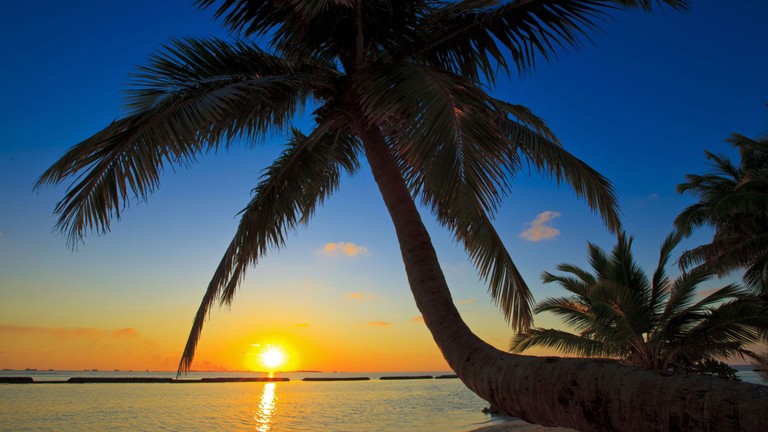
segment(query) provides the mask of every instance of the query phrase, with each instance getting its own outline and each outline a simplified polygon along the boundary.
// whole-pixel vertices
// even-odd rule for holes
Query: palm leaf
[[[433,210],[439,221],[453,231],[455,238],[463,244],[481,276],[488,283],[490,295],[517,332],[526,332],[530,326],[532,298],[530,291],[492,225],[491,216],[508,188],[507,181],[517,164],[517,160],[508,160],[497,143],[503,139],[492,120],[495,116],[489,97],[458,77],[426,67],[405,64],[385,69],[378,68],[362,79],[358,90],[363,96],[363,112],[375,123],[394,123],[398,127],[387,127],[384,131],[400,161],[400,167],[414,195],[421,196],[423,202]]]
[[[510,119],[505,119],[503,125],[503,132],[512,145],[507,151],[512,152],[520,152],[525,158],[529,162],[542,173],[556,180],[558,186],[562,181],[572,188],[578,197],[584,200],[591,209],[599,214],[608,228],[615,233],[621,229],[620,214],[618,203],[613,187],[608,180],[586,164],[568,152],[555,142]],[[507,111],[511,116],[515,112]],[[509,154],[510,159],[515,156]]]
[[[651,280],[651,290],[650,294],[649,305],[652,309],[654,314],[661,313],[660,309],[662,305],[668,297],[670,280],[666,273],[666,266],[675,247],[679,244],[683,237],[683,233],[679,231],[674,231],[667,236],[663,242],[660,250],[658,263]]]
[[[498,143],[504,140],[498,125],[499,114],[495,112],[488,95],[462,78],[434,68],[411,64],[399,64],[385,67],[373,67],[363,70],[355,84],[361,109],[370,122],[379,125],[392,144],[408,182],[415,194],[419,194],[422,188],[429,188],[430,192],[441,199],[448,197],[452,201],[465,200],[472,205],[479,205],[482,210],[493,214],[509,189],[509,176],[519,164],[519,158],[510,159]]]
[[[737,356],[753,355],[745,347],[760,341],[768,327],[768,315],[764,305],[752,298],[733,300],[709,311],[704,318],[686,334],[684,346],[687,349],[679,351],[678,355],[691,357],[716,356],[725,358]]]
[[[533,298],[529,288],[513,261],[510,255],[488,217],[483,211],[468,209],[446,200],[429,198],[439,221],[453,231],[456,240],[462,243],[479,274],[488,283],[488,291],[494,303],[498,305],[504,317],[511,325],[516,333],[528,333],[533,320],[531,311],[533,303]],[[429,190],[423,193],[428,196]]]
[[[456,3],[441,2],[424,20],[415,37],[415,47],[407,47],[409,53],[447,70],[452,70],[479,82],[479,72],[486,81],[493,82],[498,66],[507,71],[511,68],[506,59],[511,58],[515,68],[522,73],[534,68],[537,55],[549,60],[556,56],[556,49],[568,46],[579,46],[581,38],[588,38],[588,31],[595,29],[597,21],[605,18],[604,11],[616,5],[621,7],[651,9],[654,3],[663,2],[644,1],[543,0],[492,2],[471,0]],[[674,8],[684,8],[688,2],[680,0],[663,1]]]
[[[203,326],[216,299],[223,304],[230,304],[237,288],[245,275],[247,267],[254,264],[271,249],[276,249],[285,245],[285,235],[301,223],[306,223],[313,212],[338,186],[341,172],[354,173],[358,167],[357,154],[360,149],[358,140],[343,130],[329,130],[328,132],[307,137],[294,130],[292,138],[283,154],[265,171],[259,184],[254,190],[254,196],[248,205],[241,213],[241,219],[236,233],[207,288],[201,304],[195,316],[188,340],[179,365],[179,374],[184,373],[190,368]]]
[[[118,219],[132,197],[144,200],[158,187],[160,175],[167,166],[187,165],[195,161],[196,157],[240,137],[255,139],[286,124],[303,104],[308,94],[324,82],[327,75],[322,69],[304,71],[298,70],[248,44],[242,43],[229,44],[215,39],[189,39],[185,41],[176,41],[163,52],[155,55],[151,64],[137,76],[137,88],[128,95],[129,116],[114,122],[98,133],[73,147],[41,176],[36,186],[60,183],[68,178],[76,178],[54,212],[59,215],[57,227],[67,233],[70,244],[74,245],[89,232],[103,233],[109,230],[111,218]],[[222,74],[231,68],[232,73]]]
[[[545,312],[550,312],[563,319],[566,324],[573,327],[580,332],[585,332],[593,330],[595,322],[595,316],[594,316],[591,303],[577,298],[570,298],[561,297],[557,298],[549,298],[542,301],[537,304],[534,310],[537,314]]]
[[[532,329],[530,335],[523,337],[516,337],[511,340],[510,352],[521,352],[534,347],[540,347],[556,349],[566,355],[572,355],[592,357],[611,357],[612,353],[606,349],[602,342],[563,331],[552,329]]]
[[[575,294],[581,298],[588,298],[591,288],[596,282],[588,273],[575,278],[561,275],[555,275],[545,271],[541,276],[542,283],[558,283],[563,288]],[[559,271],[570,271],[563,269],[567,266],[562,264],[557,266]],[[579,271],[584,271],[584,270],[574,266],[573,267]]]

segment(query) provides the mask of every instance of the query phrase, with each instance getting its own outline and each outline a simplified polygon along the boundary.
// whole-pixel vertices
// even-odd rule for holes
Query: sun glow
[[[273,346],[268,345],[261,353],[259,357],[262,364],[271,370],[273,370],[278,367],[286,363],[287,357],[285,353],[281,348]]]

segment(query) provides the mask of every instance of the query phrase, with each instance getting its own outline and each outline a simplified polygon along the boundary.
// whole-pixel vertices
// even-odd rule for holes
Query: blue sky
[[[262,170],[281,149],[277,138],[254,148],[240,148],[201,159],[194,167],[165,172],[159,190],[145,203],[134,203],[107,236],[90,238],[74,252],[67,248],[65,238],[54,231],[53,209],[65,188],[47,188],[33,194],[34,180],[67,149],[121,115],[122,91],[136,65],[171,37],[226,35],[206,12],[195,9],[188,0],[121,1],[39,1],[6,5],[0,20],[0,87],[0,342],[0,367],[21,367],[12,359],[41,357],[47,351],[25,346],[13,335],[31,328],[38,336],[48,329],[133,329],[159,359],[143,359],[157,368],[177,359],[194,312],[208,280],[235,229],[237,212],[246,204]],[[724,140],[732,131],[755,137],[768,132],[768,49],[768,1],[748,0],[737,2],[693,1],[690,12],[662,10],[653,14],[616,12],[580,48],[563,50],[550,64],[543,62],[527,76],[500,79],[494,93],[502,99],[525,105],[547,121],[567,149],[613,180],[619,195],[625,229],[636,237],[636,252],[648,270],[655,263],[658,246],[671,228],[672,220],[692,199],[674,192],[686,174],[706,171],[703,149],[734,155]],[[381,338],[365,331],[411,332],[405,323],[418,314],[409,293],[389,218],[367,170],[343,182],[341,190],[318,212],[311,224],[290,237],[287,247],[252,269],[231,312],[215,313],[203,341],[226,340],[237,326],[270,327],[287,334],[275,305],[291,305],[286,324],[349,329],[362,322],[360,331],[338,332],[339,339]],[[562,261],[583,265],[588,240],[610,249],[614,239],[581,201],[537,174],[522,173],[495,224],[538,300],[559,292],[539,282],[539,275]],[[455,297],[471,326],[482,336],[503,348],[511,334],[489,300],[460,247],[427,216],[432,235]],[[559,214],[545,224],[559,231],[557,236],[532,243],[520,235],[544,211]],[[324,245],[339,242],[353,243],[366,249],[356,256],[323,254]],[[687,244],[705,241],[710,233],[699,232]],[[436,350],[430,347],[422,355],[433,359]]]

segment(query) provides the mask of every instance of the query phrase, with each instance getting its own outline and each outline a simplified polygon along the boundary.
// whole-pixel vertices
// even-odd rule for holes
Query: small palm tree
[[[696,227],[707,226],[714,228],[715,232],[711,243],[699,246],[683,253],[679,263],[685,268],[700,265],[722,274],[738,269],[746,269],[744,279],[754,290],[763,292],[768,296],[768,137],[754,140],[735,133],[728,141],[738,149],[741,159],[738,166],[725,157],[706,151],[707,158],[712,162],[713,172],[705,175],[687,174],[687,182],[677,186],[678,192],[693,194],[699,202],[686,208],[675,220],[676,228],[690,234]]]
[[[536,305],[535,313],[550,312],[562,318],[576,333],[553,329],[533,329],[530,335],[512,340],[512,351],[520,352],[535,346],[554,348],[567,354],[584,356],[617,358],[628,364],[645,368],[664,371],[680,367],[690,370],[736,356],[758,358],[748,347],[759,340],[768,328],[768,309],[747,292],[735,285],[728,285],[702,297],[696,287],[714,277],[712,270],[696,269],[671,280],[664,269],[671,253],[683,236],[675,232],[666,238],[661,249],[658,265],[651,278],[637,265],[631,250],[633,239],[621,234],[610,255],[593,243],[588,246],[591,272],[570,264],[562,264],[557,267],[563,274],[542,273],[544,283],[556,283],[574,295],[569,297],[549,298]]]

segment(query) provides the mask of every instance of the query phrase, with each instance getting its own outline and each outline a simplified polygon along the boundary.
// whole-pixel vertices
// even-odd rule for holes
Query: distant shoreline
[[[71,377],[65,380],[37,380],[29,376],[0,376],[0,384],[71,384],[114,383],[168,383],[175,384],[202,383],[262,382],[287,382],[292,380],[287,377],[266,376],[262,377],[205,377],[197,379],[182,379],[166,377],[141,377],[93,376],[87,377],[79,376]],[[383,375],[377,378],[383,381],[425,379],[456,379],[458,375],[449,374],[436,376],[428,375]],[[301,381],[323,382],[356,381],[371,380],[371,377],[363,376],[326,377],[303,377]]]

